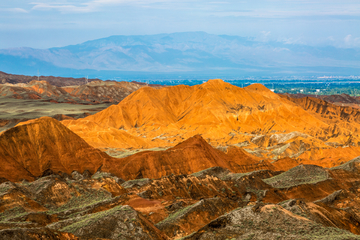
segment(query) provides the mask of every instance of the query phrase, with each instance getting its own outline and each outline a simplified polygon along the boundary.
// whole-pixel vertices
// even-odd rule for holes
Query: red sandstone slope
[[[234,172],[244,172],[262,169],[273,169],[273,166],[267,162],[261,163],[258,162],[256,157],[251,158],[251,156],[240,151],[237,152],[236,156],[228,155],[223,152],[212,147],[199,135],[196,135],[170,149],[163,151],[151,151],[141,152],[125,158],[119,159],[111,159],[102,167],[102,171],[105,171],[113,173],[126,179],[143,178],[159,178],[171,174],[188,174],[200,171],[211,167],[218,166],[229,169]]]
[[[86,142],[55,119],[48,117],[44,117],[39,119],[31,121],[23,125],[17,126],[6,131],[0,135],[0,161],[1,165],[0,172],[0,176],[12,181],[17,181],[23,179],[33,180],[35,176],[40,176],[44,171],[49,169],[55,172],[60,171],[70,173],[74,170],[81,172],[88,170],[94,173],[103,163],[103,161],[109,158],[106,154],[89,146]]]
[[[257,157],[246,152],[246,151],[239,147],[229,147],[226,152],[227,156],[234,160],[239,161],[241,161],[243,165],[247,165],[256,164],[262,159],[258,157]]]

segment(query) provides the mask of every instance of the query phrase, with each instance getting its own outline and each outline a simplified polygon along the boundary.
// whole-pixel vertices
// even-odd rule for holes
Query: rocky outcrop
[[[240,197],[236,195],[240,195],[241,190],[236,188],[233,183],[229,183],[221,180],[216,177],[211,176],[207,176],[203,178],[198,178],[194,176],[190,175],[169,175],[169,176],[154,180],[150,183],[144,186],[139,188],[137,192],[141,197],[149,199],[162,199],[162,198],[170,200],[180,199],[184,198],[195,199],[197,200],[205,198],[210,198],[214,197],[219,196],[230,198],[236,200],[240,198]]]
[[[19,236],[29,240],[40,231],[47,239],[55,239],[53,235],[70,239],[85,238],[118,239],[177,239],[181,237],[185,239],[247,239],[296,239],[300,238],[311,239],[319,237],[336,237],[336,239],[358,239],[352,233],[359,234],[360,216],[358,190],[359,174],[350,168],[326,169],[316,166],[304,166],[300,165],[286,172],[267,170],[261,170],[245,173],[234,173],[227,169],[215,167],[189,175],[170,175],[156,179],[137,179],[124,182],[112,174],[101,171],[91,176],[88,172],[80,173],[75,171],[70,174],[64,173],[60,175],[47,172],[44,177],[32,182],[24,181],[20,183],[5,182],[0,185],[0,236]]]
[[[0,230],[0,238],[4,240],[24,239],[33,240],[43,239],[56,240],[77,240],[80,239],[72,234],[55,231],[52,231],[46,228],[31,228],[27,229],[17,228],[16,229],[12,229]]]
[[[358,122],[360,119],[360,111],[354,108],[346,106],[338,106],[328,101],[310,97],[296,98],[288,97],[286,98],[299,105],[309,112],[320,114],[324,118],[336,120],[336,119],[340,119],[351,122],[354,121]]]
[[[309,184],[324,181],[330,178],[330,174],[326,170],[321,167],[314,165],[299,165],[285,172],[270,178],[268,178],[264,181],[274,187],[279,188],[288,188],[299,185],[304,184]]]
[[[32,180],[41,175],[46,171],[50,170],[54,172],[64,172],[69,174],[75,170],[81,172],[88,170],[93,173],[102,165],[105,160],[111,157],[102,152],[89,146],[85,141],[68,129],[55,119],[47,117],[44,117],[10,129],[4,132],[0,136],[0,161],[2,166],[0,169],[0,176],[12,181],[18,181],[23,179]]]
[[[327,238],[331,239],[360,239],[360,237],[345,230],[337,228],[324,226],[321,221],[313,220],[303,212],[293,213],[280,205],[268,204],[269,205],[259,204],[260,205],[251,206],[235,210],[212,221],[202,228],[186,237],[182,238],[188,240],[198,240],[237,239],[269,239],[273,240],[278,239],[323,239]]]
[[[151,224],[148,221],[129,206],[118,206],[108,210],[86,215],[85,216],[69,219],[48,226],[48,228],[53,229],[60,228],[59,231],[71,233],[82,238],[94,238],[117,239],[121,238],[124,239],[138,239],[151,240],[155,239],[158,240],[167,239],[167,237]]]
[[[209,199],[204,199],[192,205],[183,208],[171,214],[165,219],[155,225],[158,228],[172,238],[177,237],[182,237],[187,235],[197,230],[212,220],[222,215],[227,212],[240,206],[234,201],[226,199],[216,198],[207,198]]]

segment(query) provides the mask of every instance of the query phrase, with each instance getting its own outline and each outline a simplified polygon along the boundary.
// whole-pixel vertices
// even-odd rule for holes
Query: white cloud
[[[327,39],[332,42],[336,41],[334,40],[336,39],[332,36],[329,36]]]
[[[344,39],[345,46],[348,47],[360,47],[360,37],[355,38],[350,34],[348,34]]]
[[[291,51],[287,48],[283,48],[277,47],[273,49],[274,52],[278,52],[287,51]]]
[[[276,10],[256,9],[251,10],[229,11],[223,11],[213,12],[212,15],[220,17],[242,17],[265,18],[280,18],[303,17],[309,17],[318,16],[322,17],[329,16],[360,16],[360,9],[346,10],[325,10],[321,11],[311,10]]]
[[[293,38],[289,37],[291,38],[286,38],[278,39],[278,41],[283,43],[286,44],[302,44],[306,45],[308,43],[301,38]]]
[[[352,39],[352,35],[351,34],[347,35],[344,39],[344,40],[346,44],[350,43],[351,39]]]
[[[272,33],[269,31],[261,31],[260,34],[256,39],[258,41],[260,41],[265,42],[269,40],[269,35]]]
[[[27,13],[29,12],[22,8],[0,8],[0,12],[6,12],[21,13]]]
[[[91,12],[92,10],[90,6],[79,6],[64,4],[57,4],[39,3],[31,3],[35,5],[32,9],[33,10],[50,10],[55,9],[53,10],[58,10],[61,12]]]
[[[118,5],[145,5],[153,3],[157,3],[172,2],[169,0],[95,0],[91,1],[85,2],[79,4],[64,2],[55,3],[33,2],[33,6],[32,10],[57,10],[63,13],[78,13],[93,12],[100,11],[102,7]]]

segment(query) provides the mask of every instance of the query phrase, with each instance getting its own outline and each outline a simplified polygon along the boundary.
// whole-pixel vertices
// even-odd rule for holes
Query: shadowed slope
[[[218,166],[229,169],[234,172],[245,172],[249,170],[248,167],[249,162],[252,162],[251,170],[268,169],[273,169],[272,165],[266,162],[262,163],[258,162],[254,156],[253,160],[249,154],[242,153],[242,155],[240,150],[235,158],[230,156],[219,150],[215,149],[208,144],[200,135],[196,135],[170,149],[163,151],[149,151],[141,152],[125,158],[119,159],[113,159],[107,162],[102,168],[103,171],[111,172],[126,179],[143,178],[159,178],[171,174],[188,174],[200,171],[212,167]]]
[[[48,117],[44,117],[36,120],[30,121],[23,125],[17,126],[6,131],[0,135],[0,161],[2,166],[0,169],[0,176],[4,177],[12,181],[17,181],[23,179],[32,180],[34,176],[40,176],[44,171],[49,169],[55,172],[60,171],[70,173],[74,170],[82,172],[86,170],[94,172],[100,167],[105,159],[110,158],[104,153],[91,147],[82,139],[56,120]]]

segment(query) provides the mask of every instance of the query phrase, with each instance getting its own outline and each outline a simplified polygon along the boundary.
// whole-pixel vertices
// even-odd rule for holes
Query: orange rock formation
[[[4,132],[0,136],[0,159],[1,165],[0,172],[0,176],[12,181],[18,181],[22,179],[33,180],[35,176],[41,176],[45,170],[51,170],[55,173],[59,171],[69,173],[75,170],[81,172],[88,170],[93,173],[102,165],[104,160],[109,158],[106,154],[88,145],[85,141],[68,129],[55,119],[48,117],[43,117],[12,128]]]
[[[204,84],[193,86],[186,86],[182,85],[157,89],[145,87],[138,90],[127,97],[117,105],[112,106],[98,113],[83,119],[61,121],[68,127],[90,144],[95,147],[128,148],[141,148],[168,147],[173,146],[199,133],[213,146],[221,146],[240,145],[262,158],[268,158],[277,159],[287,157],[316,160],[326,157],[311,153],[321,148],[325,152],[331,152],[339,146],[351,146],[350,153],[336,159],[337,162],[346,161],[354,157],[352,153],[360,155],[358,129],[356,110],[342,110],[338,107],[329,103],[321,102],[312,107],[304,107],[310,105],[302,103],[300,99],[293,100],[282,97],[272,92],[260,84],[254,84],[244,88],[237,87],[219,80],[210,80]],[[325,109],[317,113],[315,109]]]

